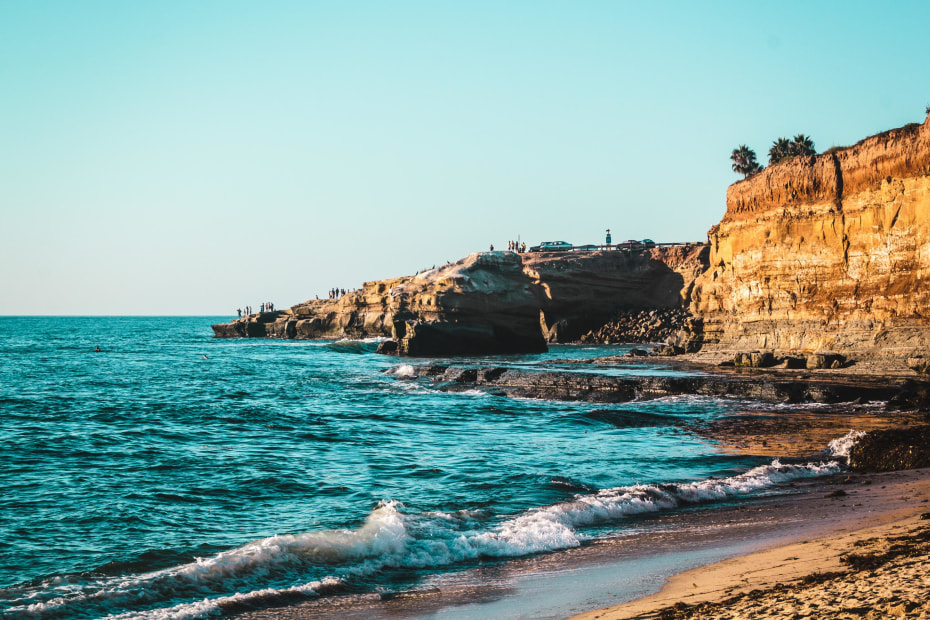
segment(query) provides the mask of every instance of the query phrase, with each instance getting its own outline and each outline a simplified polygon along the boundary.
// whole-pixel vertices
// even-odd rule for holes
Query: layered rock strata
[[[930,116],[922,125],[914,124],[873,136],[852,146],[816,156],[795,158],[771,167],[728,188],[726,216],[710,232],[710,269],[697,280],[690,310],[703,319],[703,346],[716,350],[833,351],[863,355],[881,354],[904,357],[930,344],[930,148]]]
[[[464,367],[440,365],[399,366],[391,371],[402,380],[426,380],[434,389],[453,392],[476,389],[502,396],[555,400],[618,403],[693,394],[715,397],[737,397],[775,403],[847,403],[853,401],[889,401],[892,406],[910,407],[918,402],[906,396],[917,393],[912,382],[855,376],[827,378],[781,376],[750,373],[690,373],[679,376],[661,375],[642,375],[618,376],[566,371],[534,371],[500,367]],[[924,393],[928,385],[923,383],[919,386]]]
[[[517,254],[506,252],[475,253],[460,261],[411,276],[371,282],[337,300],[312,300],[283,311],[255,315],[213,327],[216,337],[262,337],[308,339],[385,337],[395,340],[398,352],[408,355],[538,352],[546,349],[546,342],[563,342],[575,339],[624,311],[660,308],[680,308],[688,303],[695,278],[706,269],[708,247],[702,244],[647,249],[641,252],[607,251]]]

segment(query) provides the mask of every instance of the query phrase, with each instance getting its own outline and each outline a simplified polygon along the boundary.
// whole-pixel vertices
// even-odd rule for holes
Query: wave
[[[845,459],[848,465],[849,453],[852,448],[866,433],[861,431],[851,430],[842,437],[830,441],[825,452],[832,457]]]
[[[398,377],[411,378],[416,376],[416,370],[413,365],[405,364],[401,364],[385,371],[386,374],[392,375]]]
[[[110,613],[115,618],[147,618],[159,620],[208,617],[248,607],[281,605],[338,592],[348,583],[365,581],[365,577],[387,568],[432,569],[484,558],[510,558],[580,546],[586,538],[583,528],[616,521],[632,515],[669,510],[749,496],[795,480],[839,473],[846,467],[840,461],[863,433],[853,431],[829,444],[820,463],[784,464],[777,460],[734,476],[688,482],[629,485],[595,491],[583,490],[571,500],[529,510],[509,518],[495,520],[484,511],[405,513],[401,502],[383,500],[356,530],[328,530],[270,537],[184,565],[139,575],[97,578],[81,585],[63,577],[58,584],[42,583],[42,588],[30,593],[23,591],[17,607],[7,609],[3,617],[54,618]]]

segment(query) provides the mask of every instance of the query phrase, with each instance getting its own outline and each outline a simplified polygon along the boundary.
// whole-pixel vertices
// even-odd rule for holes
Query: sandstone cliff
[[[690,311],[703,318],[705,348],[724,350],[768,349],[778,351],[830,350],[866,354],[903,355],[930,345],[930,191],[930,115],[922,125],[913,124],[868,138],[853,146],[817,156],[797,158],[772,166],[747,180],[732,185],[727,192],[727,211],[721,222],[710,231],[710,268],[696,282]]]
[[[654,248],[635,253],[617,251],[577,252],[566,254],[545,253],[524,255],[524,270],[537,286],[543,333],[550,342],[573,342],[590,330],[599,328],[622,312],[687,307],[695,279],[706,270],[708,249],[705,244],[686,245]]]
[[[411,276],[367,283],[337,300],[312,300],[283,311],[260,314],[213,327],[216,337],[266,337],[308,339],[383,337],[395,339],[402,354],[429,355],[510,352],[538,352],[546,349],[546,341],[572,341],[588,330],[596,329],[619,312],[641,309],[682,307],[688,303],[695,278],[706,269],[707,245],[696,245],[648,249],[638,253],[615,251],[515,254],[507,252],[475,253],[457,262]]]

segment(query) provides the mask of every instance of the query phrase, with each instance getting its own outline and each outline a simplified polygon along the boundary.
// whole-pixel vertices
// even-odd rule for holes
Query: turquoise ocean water
[[[774,492],[783,482],[838,471],[838,461],[826,452],[823,462],[789,464],[725,453],[714,444],[682,429],[689,422],[726,414],[747,404],[723,399],[684,397],[614,405],[511,399],[474,392],[446,393],[406,377],[405,364],[423,363],[376,355],[374,341],[215,340],[209,325],[227,317],[0,317],[0,615],[5,618],[201,618],[343,594],[414,589],[426,579],[486,564],[574,547],[624,533],[633,515]],[[627,347],[555,346],[546,354],[464,360],[532,368],[550,360],[618,354]],[[611,374],[669,372],[641,366],[603,368]]]

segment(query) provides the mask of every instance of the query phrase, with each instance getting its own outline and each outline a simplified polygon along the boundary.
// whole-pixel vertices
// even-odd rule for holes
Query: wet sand
[[[859,517],[838,524],[833,534],[772,548],[683,572],[671,578],[659,593],[623,604],[574,616],[572,620],[614,620],[634,618],[680,618],[703,617],[726,618],[889,618],[893,617],[926,618],[930,617],[930,515],[930,470],[924,469],[863,477],[879,487],[861,493],[845,495],[844,500],[862,508]]]

